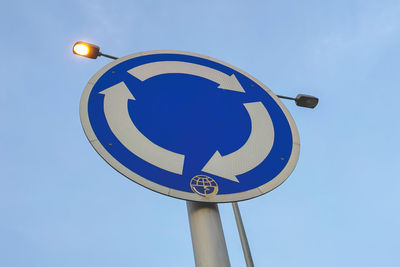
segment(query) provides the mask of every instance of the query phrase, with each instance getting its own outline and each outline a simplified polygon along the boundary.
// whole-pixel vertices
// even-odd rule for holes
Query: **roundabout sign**
[[[131,55],[121,58],[107,65],[94,75],[85,87],[80,104],[80,113],[82,125],[86,135],[92,145],[104,160],[126,177],[152,190],[170,196],[186,200],[206,202],[232,202],[253,198],[266,193],[280,185],[288,177],[295,167],[299,153],[299,137],[294,121],[285,107],[276,96],[263,84],[242,70],[218,60],[192,53],[173,51],[151,51]]]

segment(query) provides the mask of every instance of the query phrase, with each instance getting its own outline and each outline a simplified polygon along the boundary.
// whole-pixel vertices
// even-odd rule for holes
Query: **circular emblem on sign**
[[[299,153],[299,138],[295,124],[288,111],[275,94],[259,81],[245,72],[231,65],[212,58],[192,53],[175,51],[151,51],[131,55],[121,58],[105,66],[91,78],[83,92],[80,105],[81,122],[86,135],[95,150],[114,168],[128,178],[152,190],[169,196],[192,201],[215,202],[233,202],[257,197],[277,187],[288,177],[295,167]]]
[[[218,192],[218,185],[215,180],[205,175],[197,175],[191,179],[190,184],[192,191],[202,196],[207,198],[215,196]]]

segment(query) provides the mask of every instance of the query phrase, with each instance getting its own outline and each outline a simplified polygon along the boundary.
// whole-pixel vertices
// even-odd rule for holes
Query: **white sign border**
[[[246,200],[260,196],[274,189],[284,182],[290,175],[293,171],[298,161],[300,149],[300,139],[296,125],[292,117],[286,107],[274,93],[270,89],[255,78],[242,70],[225,62],[199,54],[187,52],[171,50],[155,50],[131,54],[118,59],[108,64],[98,71],[88,82],[82,94],[80,104],[80,117],[82,126],[87,138],[99,155],[112,167],[120,173],[131,180],[153,191],[172,197],[185,200],[201,202],[219,203],[234,202]],[[195,193],[191,193],[180,191],[164,186],[155,183],[131,171],[115,159],[102,145],[98,140],[90,124],[88,112],[88,104],[89,96],[93,87],[101,76],[113,67],[127,60],[134,58],[154,54],[173,54],[193,56],[209,60],[226,66],[244,75],[256,83],[268,93],[275,101],[279,106],[285,115],[289,123],[292,135],[293,144],[291,154],[287,164],[279,174],[271,180],[265,184],[253,189],[239,193],[214,195],[216,196],[209,198],[203,197]]]

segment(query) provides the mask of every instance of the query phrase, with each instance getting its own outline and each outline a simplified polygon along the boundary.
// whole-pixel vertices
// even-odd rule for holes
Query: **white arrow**
[[[145,161],[162,169],[182,175],[185,156],[165,149],[153,143],[139,131],[131,120],[128,110],[128,100],[135,100],[135,98],[127,87],[123,81],[99,93],[104,95],[104,111],[106,119],[111,130],[118,140],[129,150],[134,154]]]
[[[273,145],[274,139],[274,131],[273,124],[268,112],[262,103],[263,102],[253,102],[244,104],[250,116],[251,122],[251,132],[249,137],[245,144],[238,150],[230,154],[223,156],[217,150],[201,171],[219,176],[223,178],[237,182],[239,182],[236,176],[247,172],[253,169],[263,162],[268,155]]]
[[[218,88],[228,90],[240,92],[245,93],[245,92],[239,81],[237,79],[234,74],[228,75],[212,68],[197,64],[179,61],[161,61],[157,62],[154,62],[141,65],[130,70],[128,72],[140,80],[144,81],[152,77],[163,74],[177,73],[188,74],[197,76],[205,78],[219,84]]]

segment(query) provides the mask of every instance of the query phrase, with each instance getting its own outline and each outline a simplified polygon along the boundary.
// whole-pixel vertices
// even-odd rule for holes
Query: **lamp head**
[[[310,108],[314,108],[317,106],[319,99],[313,96],[309,95],[302,94],[298,94],[295,99],[296,105],[298,106]]]
[[[99,46],[85,42],[81,41],[77,42],[76,42],[73,47],[73,53],[81,56],[90,58],[95,59],[100,55],[100,50]]]

